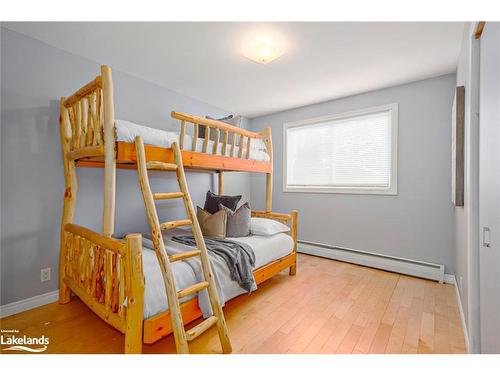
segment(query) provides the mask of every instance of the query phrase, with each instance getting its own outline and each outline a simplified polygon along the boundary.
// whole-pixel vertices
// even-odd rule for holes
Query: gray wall
[[[60,147],[58,121],[58,100],[60,96],[69,95],[98,74],[100,64],[57,49],[2,27],[1,38],[1,207],[1,305],[58,289],[59,228],[64,189],[64,178]],[[203,116],[207,114],[214,116],[225,115],[229,112],[181,95],[154,84],[114,70],[116,117],[159,128],[177,129],[170,117],[171,109]],[[136,231],[145,233],[148,229],[135,171],[119,170],[117,174],[117,196],[116,233]],[[78,173],[79,181],[79,193],[76,211],[76,222],[97,230],[101,227],[102,203],[102,169],[80,169]],[[188,180],[194,203],[202,206],[205,192],[214,185],[212,176],[204,173],[188,173]],[[250,196],[249,176],[242,174],[226,174],[226,193],[243,193],[245,200]],[[180,202],[170,202],[161,206],[160,213],[165,219],[185,216]],[[164,191],[175,189],[175,180],[162,174],[156,174],[152,180],[153,189]],[[40,268],[52,267],[52,278],[51,282],[40,283]]]
[[[454,273],[454,243],[453,210],[451,202],[451,110],[456,76],[452,74],[435,78],[290,110],[254,119],[250,122],[251,129],[260,130],[267,126],[272,126],[274,153],[274,190],[273,211],[288,212],[292,209],[299,209],[299,239],[356,249],[376,252],[419,260],[444,264],[448,273]],[[282,183],[283,123],[366,108],[395,102],[399,103],[398,196],[297,193],[284,193]],[[264,178],[252,175],[252,204],[264,208]]]

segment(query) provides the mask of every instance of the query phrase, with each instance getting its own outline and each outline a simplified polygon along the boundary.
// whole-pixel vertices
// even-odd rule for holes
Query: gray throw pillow
[[[236,210],[237,205],[240,200],[242,196],[241,195],[233,196],[219,195],[215,194],[210,191],[207,191],[206,198],[204,206],[204,210],[212,214],[216,213],[219,209],[219,204],[221,204],[228,208],[232,210]]]
[[[242,117],[238,115],[239,116],[229,115],[228,116],[221,118],[216,118],[206,115],[208,116],[205,116],[207,119],[220,121],[237,127],[240,127]],[[199,129],[199,135],[198,133],[199,138],[203,138],[205,137],[205,133],[206,127],[200,124]],[[215,140],[215,133],[214,129],[211,129],[210,140]]]
[[[223,122],[233,126],[240,127],[242,117],[240,116],[229,115],[229,116],[224,117],[219,119],[208,116],[205,117],[208,119],[215,120]]]
[[[251,211],[250,204],[247,202],[234,211],[221,204],[219,206],[220,210],[224,210],[227,214],[226,237],[246,237],[250,235]]]

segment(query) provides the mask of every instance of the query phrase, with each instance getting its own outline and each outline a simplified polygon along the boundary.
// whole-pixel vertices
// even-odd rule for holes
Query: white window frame
[[[283,151],[283,192],[287,193],[291,192],[298,193],[321,193],[344,194],[353,194],[398,195],[397,187],[398,155],[398,103],[390,104],[367,108],[359,110],[309,119],[285,123],[283,127],[283,140],[284,144]],[[287,186],[287,130],[296,127],[302,127],[328,121],[350,118],[381,112],[391,110],[391,122],[390,126],[391,138],[391,154],[390,177],[389,187],[315,187],[311,186],[305,187],[299,187]]]

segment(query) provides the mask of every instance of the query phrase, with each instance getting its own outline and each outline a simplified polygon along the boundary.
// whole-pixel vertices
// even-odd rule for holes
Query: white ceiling
[[[282,110],[444,74],[456,71],[464,24],[447,22],[431,23],[353,23],[347,22],[313,23],[121,23],[3,23],[5,27],[32,37],[59,48],[111,66],[119,70],[153,82],[183,94],[248,117],[254,117]],[[271,33],[282,44],[286,51],[282,57],[267,65],[254,63],[243,56],[242,51],[249,36],[257,32]]]

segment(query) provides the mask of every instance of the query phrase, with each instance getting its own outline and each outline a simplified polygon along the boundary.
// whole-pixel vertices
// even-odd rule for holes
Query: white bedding
[[[170,131],[166,131],[140,125],[124,120],[116,120],[115,124],[117,141],[121,141],[131,143],[135,142],[135,136],[142,136],[144,143],[159,147],[170,148],[173,142],[179,142],[179,133]],[[260,139],[252,139],[251,145],[250,160],[269,162],[269,155],[267,154],[264,142]],[[192,151],[192,136],[188,134],[185,135],[184,149],[188,151]],[[204,139],[198,139],[195,151],[202,152]],[[222,143],[218,143],[217,154],[222,156]],[[246,158],[246,142],[244,142],[243,158]],[[213,141],[209,141],[208,149],[213,150]],[[227,147],[225,156],[230,156],[230,147]],[[235,155],[238,154],[239,147],[235,146]]]
[[[146,245],[148,240],[144,240],[143,253],[143,267],[145,278],[144,319],[168,310],[168,306],[161,271],[154,251]],[[256,260],[255,268],[258,268],[275,260],[283,257],[291,253],[293,249],[293,239],[284,232],[273,236],[253,236],[230,239],[243,242],[252,247]],[[219,294],[222,306],[227,301],[241,294],[247,293],[238,284],[230,279],[229,270],[223,261],[219,262],[212,261],[212,268],[216,273],[215,277],[218,284]],[[200,281],[200,270],[195,271],[197,263],[181,261],[172,264],[174,276],[178,290],[185,288]],[[171,231],[164,237],[167,250],[169,255],[193,249],[191,247],[175,242],[170,239],[174,235],[191,233],[188,231],[176,229]],[[183,302],[196,297],[192,295],[180,300]],[[200,306],[203,300],[199,299],[200,307],[203,312],[207,307]]]

